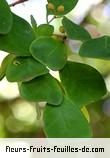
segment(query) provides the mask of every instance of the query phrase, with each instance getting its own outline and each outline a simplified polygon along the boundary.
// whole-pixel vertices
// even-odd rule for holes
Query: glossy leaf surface
[[[83,43],[80,49],[79,53],[81,56],[93,58],[104,59],[108,59],[106,60],[110,59],[110,37],[108,36],[104,36],[99,38],[93,39],[92,39]]]
[[[8,81],[13,82],[27,81],[31,80],[36,77],[40,76],[49,72],[49,70],[43,65],[32,58],[30,57],[16,57],[8,66],[7,70],[6,71],[6,76]]]
[[[10,32],[8,31],[10,31],[12,26],[13,20],[12,14],[9,6],[6,1],[7,0],[0,0],[0,34],[6,34]]]
[[[1,80],[5,77],[7,68],[9,64],[13,59],[15,56],[11,54],[10,54],[6,56],[3,60],[0,67],[0,80]]]
[[[57,79],[55,79],[49,74],[45,74],[47,75],[44,75],[40,77],[38,77],[28,82],[23,83],[19,83],[19,90],[22,98],[23,97],[25,99],[30,100],[28,101],[33,101],[37,102],[44,101],[49,103],[53,105],[58,105],[62,102],[63,98],[63,95],[61,90],[56,80]]]
[[[74,105],[69,99],[65,97],[63,101],[60,106],[56,107],[52,107],[51,105],[47,104],[46,108],[44,112],[44,130],[47,137],[52,138],[76,138],[91,137],[92,134],[90,126],[84,115],[81,112],[78,107]]]
[[[107,91],[106,92],[106,87],[103,79],[100,73],[95,69],[90,66],[85,64],[72,62],[68,62],[63,69],[63,70],[60,71],[60,78],[66,92],[66,93],[71,100],[72,100],[74,104],[79,106],[81,108],[85,105],[87,105],[91,103],[96,101],[105,95]]]
[[[39,61],[43,64],[49,67],[50,69],[55,70],[59,70],[63,68],[66,63],[67,57],[67,49],[64,43],[49,37],[42,37],[40,38],[39,38],[32,42],[30,49],[30,51],[32,55],[35,59]]]
[[[45,24],[41,24],[41,26],[40,24],[36,30],[36,34],[38,37],[41,36],[52,36],[52,35],[54,31],[54,27],[51,25]]]
[[[4,35],[0,35],[0,50],[6,51],[6,52],[14,54],[20,56],[29,56],[31,55],[29,51],[29,47],[31,43],[35,38],[34,34],[30,25],[25,20],[21,18],[16,15],[13,15],[13,25],[11,30],[8,34],[3,36]]]
[[[91,39],[91,37],[89,33],[82,27],[81,26],[76,24],[67,18],[65,16],[62,21],[62,23],[67,34],[68,38],[72,39],[77,40],[85,41]]]

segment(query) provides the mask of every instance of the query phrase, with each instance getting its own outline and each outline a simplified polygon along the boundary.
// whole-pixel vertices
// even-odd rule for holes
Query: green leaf
[[[19,84],[19,89],[21,96],[22,97],[27,100],[32,101],[38,102],[43,101],[45,101],[49,103],[54,105],[58,105],[62,102],[63,98],[63,95],[61,90],[56,80],[57,79],[55,79],[49,74],[45,74],[47,75],[44,75],[40,77],[38,77],[28,82],[22,83]]]
[[[81,56],[94,58],[103,59],[108,59],[106,60],[110,59],[110,37],[108,36],[104,36],[99,38],[93,39],[92,39],[83,43],[80,49],[79,53]]]
[[[6,33],[10,32],[12,26],[13,20],[12,14],[9,6],[7,2],[5,1],[7,0],[0,0],[0,34],[8,34]]]
[[[37,37],[42,36],[52,36],[52,35],[54,31],[54,27],[51,25],[45,24],[41,24],[41,26],[40,24],[36,30],[36,33]]]
[[[50,14],[57,15],[64,15],[70,12],[76,5],[78,1],[79,0],[68,0],[70,1],[64,0],[48,0],[48,4],[49,3],[53,4],[54,8],[55,9],[49,9],[47,5],[47,10],[48,14],[49,14],[52,15]],[[65,9],[61,11],[60,12],[58,8],[59,6],[63,6],[64,8]]]
[[[62,23],[66,32],[68,37],[71,39],[85,41],[91,39],[91,37],[89,33],[82,27],[81,26],[76,24],[65,17],[64,17],[62,21]]]
[[[44,112],[44,119],[43,117],[44,123],[44,130],[47,137],[54,138],[76,138],[91,137],[92,135],[90,126],[88,122],[77,106],[74,105],[69,99],[65,97],[63,101],[60,106],[56,107],[49,106],[51,105],[49,104],[48,103]]]
[[[21,18],[16,15],[13,14],[13,25],[11,31],[6,35],[0,35],[0,50],[7,51],[5,52],[16,54],[14,55],[23,56],[29,56],[31,55],[29,51],[29,47],[31,43],[35,38],[33,31],[31,27],[25,20]]]
[[[103,79],[99,72],[95,69],[90,66],[85,64],[72,62],[68,62],[64,68],[60,72],[60,78],[66,92],[68,96],[73,102],[73,103],[81,108],[85,105],[87,105],[91,103],[96,101],[106,94],[106,87]]]
[[[28,81],[36,77],[40,76],[49,72],[49,70],[43,65],[32,58],[30,57],[24,57],[26,58],[21,57],[17,57],[15,58],[14,58],[12,62],[8,65],[6,72],[6,76],[8,81],[13,82]]]
[[[55,70],[59,70],[63,68],[66,63],[67,57],[67,49],[66,45],[62,42],[54,39],[50,37],[43,37],[39,38],[32,42],[31,46],[30,47],[30,51],[33,57],[37,60],[49,67],[50,69]]]
[[[34,31],[36,31],[37,27],[37,24],[35,18],[34,19],[33,15],[30,16],[31,21],[31,25],[32,25]]]
[[[7,68],[9,64],[13,59],[15,56],[11,54],[7,55],[3,60],[0,68],[0,80],[1,80],[5,77]]]

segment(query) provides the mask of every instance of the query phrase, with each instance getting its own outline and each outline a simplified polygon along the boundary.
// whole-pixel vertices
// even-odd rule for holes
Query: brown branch
[[[10,3],[10,7],[14,6],[18,4],[20,4],[29,0],[18,0],[16,1],[11,4]]]

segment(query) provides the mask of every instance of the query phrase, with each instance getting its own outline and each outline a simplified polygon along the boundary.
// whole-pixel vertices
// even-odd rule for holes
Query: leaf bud
[[[63,26],[61,26],[60,25],[59,30],[61,33],[65,33],[65,30]]]

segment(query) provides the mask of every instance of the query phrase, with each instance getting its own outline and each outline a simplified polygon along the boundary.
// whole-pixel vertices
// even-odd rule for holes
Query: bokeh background
[[[35,104],[26,101],[20,98],[19,95],[18,88],[16,83],[10,83],[4,78],[0,83],[0,138],[13,137],[30,137],[28,138],[37,137],[35,138],[41,137],[45,137],[42,128],[43,124],[41,119],[38,118],[38,110]],[[110,136],[110,94],[109,96],[110,88],[110,61],[99,60],[97,59],[83,58],[79,57],[78,52],[81,43],[73,40],[69,40],[68,43],[73,53],[69,56],[70,60],[86,63],[96,68],[103,76],[107,85],[108,93],[107,97],[106,97],[91,105],[87,105],[87,110],[83,110],[88,117],[89,113],[89,120],[92,126],[93,130],[94,137],[109,138]],[[104,35],[110,35],[110,0],[80,0],[74,10],[70,12],[67,16],[72,20],[77,23],[81,25],[87,29],[93,37],[98,37]],[[45,18],[46,13],[45,4],[48,2],[45,0],[28,0],[27,2],[17,5],[11,8],[13,12],[27,20],[30,24],[30,15],[34,16],[38,24],[38,25],[46,22],[46,16]],[[61,24],[58,19],[51,23],[55,26],[55,32],[58,32],[58,29]],[[8,53],[0,51],[0,64],[3,59]],[[6,0],[9,4],[16,1],[14,0]],[[40,108],[43,109],[45,103],[40,103]],[[54,75],[57,76],[56,72]]]

